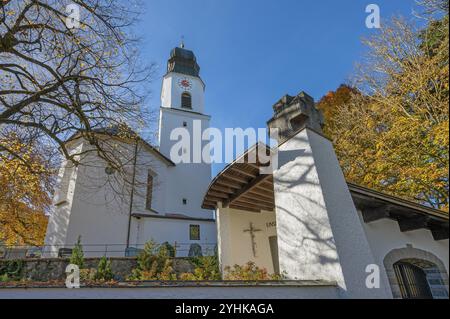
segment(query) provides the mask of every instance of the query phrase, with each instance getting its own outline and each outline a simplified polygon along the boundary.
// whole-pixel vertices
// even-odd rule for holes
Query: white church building
[[[221,267],[245,264],[251,261],[273,273],[280,273],[288,280],[325,282],[335,284],[342,298],[448,298],[449,244],[449,217],[445,212],[349,183],[345,179],[331,142],[322,133],[323,119],[312,98],[303,92],[293,97],[287,95],[274,105],[274,117],[268,121],[268,127],[279,129],[278,149],[271,149],[261,143],[252,147],[211,181],[211,166],[207,164],[174,164],[170,158],[170,150],[176,142],[170,140],[171,131],[178,127],[192,129],[194,120],[201,120],[203,130],[209,127],[209,117],[205,115],[204,102],[205,85],[199,76],[199,67],[192,51],[177,47],[172,52],[162,86],[159,137],[159,149],[140,141],[134,145],[115,135],[114,130],[99,132],[107,140],[115,140],[135,155],[130,174],[143,181],[141,191],[131,192],[130,197],[118,202],[109,186],[88,190],[93,178],[101,186],[108,177],[108,169],[101,165],[72,167],[68,164],[60,171],[61,186],[55,200],[55,211],[50,219],[46,241],[50,254],[57,255],[62,249],[72,247],[80,235],[85,248],[90,246],[92,255],[124,256],[124,252],[142,248],[146,241],[168,242],[177,246],[177,256],[187,256],[200,246],[203,254],[210,253],[217,246]],[[262,149],[277,158],[277,165],[265,167],[258,155]],[[70,140],[72,149],[78,152],[90,146],[81,137]],[[87,162],[102,162],[90,155],[82,159]]]
[[[103,161],[97,157],[95,152],[88,152],[92,148],[89,142],[80,136],[76,136],[67,143],[73,154],[87,154],[78,159],[82,165],[75,167],[66,162],[60,172],[60,187],[54,200],[55,210],[50,217],[45,243],[47,256],[56,256],[72,247],[80,236],[87,256],[117,256],[132,255],[150,240],[160,243],[167,242],[176,247],[178,257],[188,256],[191,249],[200,246],[203,254],[213,254],[217,241],[214,211],[201,208],[204,194],[211,180],[211,164],[206,163],[196,164],[183,163],[175,164],[169,159],[172,146],[177,142],[170,139],[171,132],[177,128],[185,128],[193,137],[194,121],[201,122],[200,134],[209,127],[210,116],[206,115],[204,103],[205,85],[199,75],[200,68],[192,51],[181,48],[174,48],[171,53],[166,74],[163,79],[159,117],[159,148],[154,147],[140,139],[138,143],[119,134],[116,128],[98,130],[99,137],[109,144],[119,148],[125,158],[124,163],[129,162],[128,172],[130,177],[126,184],[133,184],[132,190],[123,188],[111,177]],[[207,144],[204,140],[202,148]]]

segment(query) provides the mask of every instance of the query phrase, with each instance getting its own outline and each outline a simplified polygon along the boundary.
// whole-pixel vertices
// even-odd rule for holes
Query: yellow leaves
[[[449,120],[447,119],[433,127],[431,134],[433,138],[432,142],[438,146],[442,146],[449,145],[449,132]]]
[[[49,175],[40,157],[36,154],[36,150],[32,147],[21,143],[17,136],[12,135],[7,138],[0,139],[0,145],[6,146],[10,152],[9,154],[15,154],[15,156],[4,153],[0,153],[0,187],[3,191],[0,194],[0,240],[9,245],[21,245],[25,244],[34,245],[42,245],[45,235],[47,220],[45,213],[51,202],[50,194],[45,186]]]
[[[30,245],[39,246],[43,244],[48,220],[48,218],[43,214],[28,211],[26,207],[23,207],[18,210],[10,210],[8,211],[0,210],[0,238],[4,244],[9,246],[18,245]]]
[[[336,107],[330,132],[335,142],[335,148],[347,180],[412,200],[420,198],[420,202],[444,209],[448,208],[449,134],[449,123],[448,118],[439,122],[435,121],[425,113],[407,114],[401,112],[393,105],[389,110],[388,96],[384,102],[380,100],[375,101],[354,96],[352,101],[348,101],[345,106]],[[385,107],[379,107],[382,103]]]
[[[371,92],[370,96],[353,94],[350,100],[336,99],[338,91],[327,94],[319,103],[319,107],[325,111],[327,134],[332,137],[341,165],[348,180],[370,187],[448,211],[449,203],[448,191],[449,185],[449,108],[448,23],[440,24],[447,27],[445,40],[435,44],[438,54],[429,54],[421,49],[416,32],[406,23],[394,19],[391,24],[366,42],[369,47],[368,63],[361,68],[357,79],[363,88]]]
[[[88,27],[88,25],[80,21],[80,29],[84,31],[86,31]]]

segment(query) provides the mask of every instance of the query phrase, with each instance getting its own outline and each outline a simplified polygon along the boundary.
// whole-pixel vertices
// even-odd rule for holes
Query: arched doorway
[[[448,275],[445,267],[442,261],[434,255],[428,252],[410,247],[391,251],[386,257],[384,261],[386,271],[390,284],[394,298],[413,299],[448,299]]]
[[[427,277],[427,273],[421,268],[408,261],[401,261],[394,264],[394,269],[403,299],[433,299],[433,295]]]

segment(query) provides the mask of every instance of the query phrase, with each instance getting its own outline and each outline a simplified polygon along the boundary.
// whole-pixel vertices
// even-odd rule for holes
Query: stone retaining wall
[[[66,268],[69,263],[69,259],[49,259],[41,258],[39,259],[23,259],[23,279],[36,282],[47,282],[52,281],[65,280],[66,276],[65,272]],[[137,258],[108,258],[111,262],[111,267],[117,281],[123,281],[129,276],[134,268],[136,268],[137,262]],[[193,272],[194,267],[188,259],[177,258],[173,260],[173,268],[176,273],[179,274],[187,272]],[[85,258],[85,268],[91,269],[92,268],[96,269],[101,258]],[[12,262],[9,260],[0,260],[0,267],[7,262]]]
[[[180,282],[140,283],[124,283],[118,286],[105,288],[95,287],[76,289],[68,289],[64,287],[18,288],[0,288],[0,299],[87,299],[183,299],[262,299],[337,299],[342,298],[336,283],[316,282],[267,282],[251,284],[247,282]]]

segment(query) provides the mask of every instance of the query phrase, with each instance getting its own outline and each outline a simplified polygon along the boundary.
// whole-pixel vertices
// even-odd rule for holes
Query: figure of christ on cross
[[[250,228],[243,231],[246,233],[249,233],[251,237],[252,245],[252,249],[254,257],[256,257],[256,246],[257,246],[255,238],[255,233],[263,230],[254,228],[253,222],[252,224],[250,221]]]

